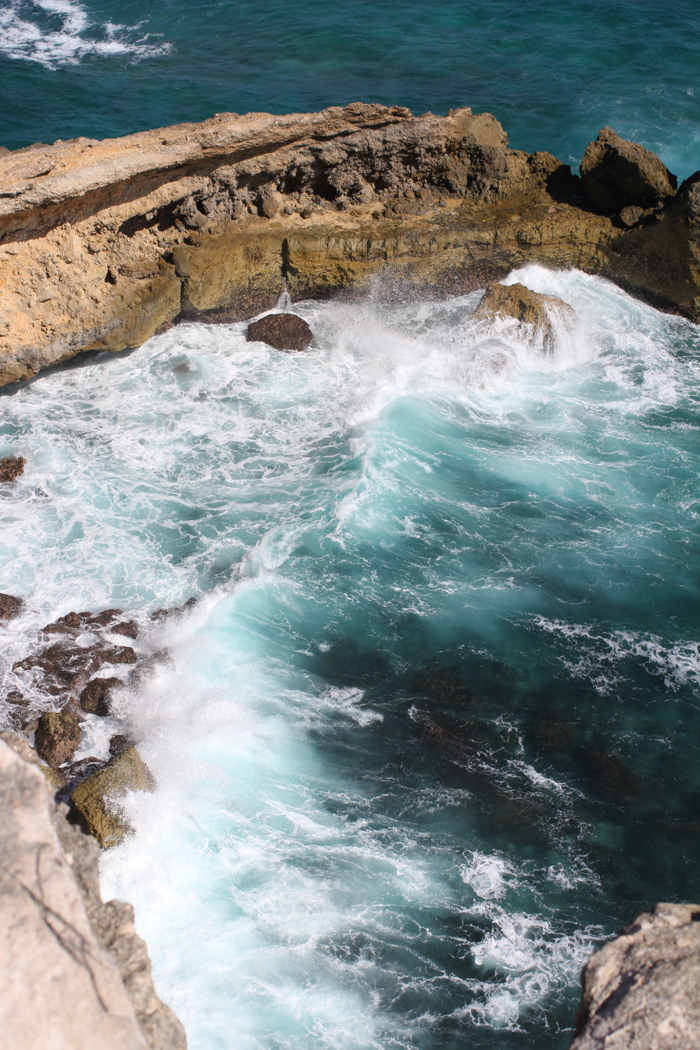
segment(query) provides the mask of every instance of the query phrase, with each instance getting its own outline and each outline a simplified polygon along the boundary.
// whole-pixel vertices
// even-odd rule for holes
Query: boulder
[[[629,206],[644,208],[654,207],[675,194],[677,183],[676,176],[671,173],[656,155],[637,143],[622,139],[611,127],[603,127],[595,141],[588,144],[581,162],[580,171],[585,193],[591,204],[602,211],[610,213],[617,212]]]
[[[138,662],[134,648],[126,646],[109,647],[102,645],[96,645],[85,647],[67,645],[61,642],[57,642],[38,653],[15,663],[12,670],[40,672],[43,676],[42,687],[51,695],[77,697],[95,672],[106,663],[117,664],[123,663],[132,664]]]
[[[22,599],[5,593],[0,593],[0,619],[8,620],[17,617],[23,611],[24,603]]]
[[[109,627],[110,633],[119,635],[133,639],[136,639],[138,635],[138,627],[135,620],[123,621]]]
[[[259,341],[279,350],[303,351],[308,348],[313,338],[313,334],[310,327],[305,320],[296,314],[286,313],[271,313],[249,324],[246,337],[247,341]]]
[[[582,972],[582,995],[576,1022],[577,1032],[570,1050],[601,1050],[606,1047],[622,1050],[676,1050],[700,1046],[700,905],[657,904],[651,912],[643,914],[618,937],[592,956]]]
[[[134,747],[129,746],[114,757],[98,772],[84,780],[71,794],[70,802],[74,815],[84,829],[94,836],[102,847],[107,848],[119,844],[130,831],[130,825],[119,811],[118,798],[128,791],[152,791],[155,787],[154,778]]]
[[[519,283],[507,286],[496,283],[488,286],[484,295],[472,317],[474,322],[491,322],[497,319],[513,319],[528,328],[531,335],[541,341],[544,351],[553,352],[556,344],[556,336],[553,322],[557,321],[571,327],[575,321],[575,313],[570,306],[557,297],[534,292]]]
[[[111,708],[111,696],[114,690],[120,688],[123,684],[120,679],[113,677],[108,678],[97,678],[90,681],[80,694],[80,706],[86,713],[102,716],[109,715]]]
[[[56,769],[72,758],[79,746],[81,737],[80,723],[73,715],[63,712],[49,712],[42,715],[39,720],[35,736],[35,744],[38,755],[52,768]]]
[[[8,457],[0,460],[0,482],[13,482],[24,473],[25,461],[24,457]]]

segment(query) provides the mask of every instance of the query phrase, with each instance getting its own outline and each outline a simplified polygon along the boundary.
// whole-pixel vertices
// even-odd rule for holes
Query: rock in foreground
[[[604,127],[594,142],[589,143],[582,158],[580,170],[585,192],[591,203],[605,212],[617,212],[629,206],[636,206],[643,209],[653,207],[675,194],[677,182],[675,175],[671,174],[658,157],[637,143],[622,139],[611,127]]]
[[[250,324],[247,330],[247,341],[261,341],[278,350],[285,350],[302,351],[308,348],[313,338],[311,328],[305,320],[297,315],[288,313],[271,313]]]
[[[475,322],[511,318],[529,327],[530,333],[535,339],[541,340],[543,348],[548,352],[553,352],[556,342],[556,335],[553,321],[557,320],[568,326],[572,326],[575,320],[575,313],[570,306],[557,297],[534,292],[521,284],[517,283],[509,286],[494,283],[488,287],[472,318]]]
[[[98,849],[93,842],[69,824],[51,800],[43,774],[0,739],[0,919],[0,1027],[2,1045],[20,1050],[45,1050],[49,1047],[87,1050],[186,1050],[185,1032],[172,1011],[159,1000],[154,989],[145,945],[135,934],[131,907],[116,900],[104,905],[99,894]]]
[[[700,1046],[700,906],[688,905],[658,904],[651,913],[644,913],[616,939],[607,944],[589,960],[582,973],[582,996],[577,1019],[577,1035],[570,1050],[678,1050]]]
[[[118,809],[118,797],[131,790],[151,791],[156,787],[152,775],[134,747],[130,746],[117,755],[100,770],[80,783],[70,796],[71,805],[82,826],[96,838],[100,845],[106,848],[119,844],[130,830],[128,824]]]

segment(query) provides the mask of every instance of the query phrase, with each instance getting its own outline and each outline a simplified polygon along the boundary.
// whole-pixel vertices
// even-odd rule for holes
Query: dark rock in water
[[[113,648],[107,649],[103,651],[104,659],[104,663],[121,664],[133,664],[137,662],[137,656],[134,649],[128,646],[119,646]]]
[[[120,679],[112,677],[110,678],[99,678],[91,680],[80,694],[80,705],[85,712],[102,716],[107,716],[111,711],[110,699],[113,691],[123,685]]]
[[[89,612],[71,612],[44,627],[41,633],[48,634],[75,633],[85,630],[93,630],[106,627],[123,614],[120,609],[109,609],[95,615]]]
[[[533,335],[541,339],[543,348],[549,352],[553,352],[556,342],[553,318],[559,319],[568,326],[572,326],[575,321],[575,313],[570,306],[557,297],[534,292],[519,283],[507,286],[496,283],[488,286],[483,298],[471,318],[476,322],[485,321],[489,322],[499,318],[511,318],[528,327]]]
[[[13,482],[24,473],[25,461],[24,457],[8,457],[0,460],[0,482]]]
[[[126,752],[129,748],[134,746],[134,741],[124,734],[116,734],[111,737],[109,747],[110,755],[115,758],[120,756]]]
[[[23,611],[24,603],[22,599],[5,593],[0,593],[0,619],[8,620],[17,617]]]
[[[580,171],[585,192],[591,204],[605,212],[617,212],[628,206],[653,207],[676,192],[677,180],[656,155],[638,144],[621,138],[609,127],[603,127],[595,141],[588,144],[581,162]]]
[[[71,794],[70,801],[73,815],[84,828],[98,840],[99,844],[105,848],[119,844],[130,830],[128,823],[119,811],[117,797],[129,790],[153,791],[155,787],[154,778],[134,747],[129,744],[123,751],[114,757],[100,770],[83,781]]]
[[[289,313],[271,313],[248,325],[246,341],[261,341],[279,350],[303,351],[309,347],[313,337],[313,333],[305,320],[297,315]]]
[[[135,620],[131,620],[118,623],[115,625],[110,627],[109,629],[111,633],[120,635],[134,639],[136,639],[138,635],[138,627]]]
[[[588,746],[582,750],[582,763],[585,774],[594,792],[604,799],[611,802],[632,803],[636,801],[642,792],[645,781],[615,755],[602,748]]]
[[[656,905],[652,911],[641,915],[614,940],[608,943],[589,960],[582,973],[582,994],[576,1021],[577,1033],[570,1050],[603,1050],[604,1046],[618,1050],[684,1050],[700,1046],[700,906],[662,903]]]
[[[538,712],[533,717],[530,726],[530,735],[533,746],[537,750],[559,753],[565,753],[571,748],[572,736],[571,730],[567,723],[555,715],[547,712]]]
[[[66,694],[77,696],[90,678],[105,661],[105,649],[98,646],[82,648],[67,647],[61,643],[56,643],[39,653],[17,662],[13,665],[13,670],[36,671],[42,672],[44,677],[43,686],[50,695]]]
[[[37,752],[51,768],[55,769],[72,758],[80,743],[81,735],[80,723],[71,715],[61,712],[44,713],[40,718],[35,737],[35,744]]]
[[[134,689],[138,689],[143,685],[144,681],[155,676],[161,668],[168,667],[173,667],[174,665],[169,649],[165,647],[152,654],[142,662],[129,674],[127,682],[129,688]]]
[[[181,607],[166,608],[155,610],[151,616],[152,621],[157,622],[170,617],[182,615],[197,604],[197,598],[191,597]]]

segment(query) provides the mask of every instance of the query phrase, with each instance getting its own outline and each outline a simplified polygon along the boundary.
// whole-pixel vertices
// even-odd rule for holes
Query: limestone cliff
[[[0,743],[0,1005],[1,1045],[24,1050],[43,1050],[47,1047],[69,1047],[73,1050],[187,1050],[184,1030],[170,1009],[159,1000],[153,986],[146,946],[134,931],[132,907],[119,901],[102,902],[99,891],[98,848],[94,841],[69,824],[54,803],[35,755],[25,739],[6,733]]]
[[[503,129],[493,116],[460,109],[444,117],[414,116],[406,109],[356,104],[309,115],[221,114],[201,124],[182,125],[100,142],[84,139],[30,147],[0,156],[0,384],[30,377],[41,368],[86,350],[117,349],[138,345],[164,325],[181,318],[239,319],[273,304],[286,277],[294,297],[327,295],[340,288],[360,288],[380,272],[387,288],[418,281],[424,288],[455,291],[479,286],[530,260],[605,274],[663,306],[700,319],[700,262],[697,197],[692,179],[676,196],[624,222],[584,204],[582,183],[551,155],[510,150]]]

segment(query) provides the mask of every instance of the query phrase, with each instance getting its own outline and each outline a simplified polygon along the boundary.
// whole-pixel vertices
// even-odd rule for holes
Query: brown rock
[[[21,614],[24,604],[23,599],[8,594],[0,593],[0,619],[8,620],[16,617]]]
[[[40,718],[35,736],[35,744],[38,755],[52,768],[56,769],[72,758],[79,746],[81,737],[80,725],[76,718],[69,714],[62,712],[44,713]]]
[[[248,325],[246,337],[247,341],[258,341],[263,342],[279,350],[287,350],[302,351],[308,348],[313,338],[313,334],[307,322],[297,315],[288,313],[271,313]]]
[[[134,649],[128,646],[118,646],[103,650],[104,662],[115,664],[132,664],[136,663],[138,658]]]
[[[628,227],[632,227],[641,219],[644,214],[644,209],[639,206],[630,206],[632,205],[622,208],[620,214],[620,218],[624,225]]]
[[[181,607],[164,608],[156,610],[152,613],[151,618],[153,622],[159,622],[174,616],[180,616],[184,614],[189,610],[195,607],[197,603],[197,598],[191,597]]]
[[[638,144],[621,138],[609,127],[604,127],[594,142],[589,143],[579,166],[586,196],[594,206],[606,212],[616,212],[628,206],[637,206],[643,209],[654,206],[675,194],[677,183],[676,177],[670,173],[657,156]]]
[[[70,801],[74,812],[84,829],[94,836],[103,848],[119,844],[130,830],[128,823],[119,810],[118,798],[127,791],[152,791],[156,787],[152,775],[134,747],[129,745],[126,750],[115,756],[98,772],[84,780],[71,794]]]
[[[700,1046],[700,907],[695,905],[659,904],[651,912],[643,914],[618,937],[592,956],[582,972],[582,995],[577,1018],[577,1033],[570,1050],[603,1050],[608,1047],[617,1050],[678,1050]]]
[[[110,632],[134,639],[138,638],[138,627],[135,620],[131,620],[118,623],[109,628]]]
[[[17,662],[13,665],[13,670],[30,671],[38,671],[42,676],[42,686],[51,695],[67,694],[77,697],[92,675],[106,662],[135,662],[135,653],[129,661],[110,660],[110,655],[120,652],[116,649],[109,649],[99,646],[84,647],[69,647],[61,643],[56,643],[39,653]]]
[[[83,630],[92,630],[109,626],[116,618],[122,615],[121,609],[110,609],[95,615],[89,612],[71,612],[42,628],[44,634],[61,633],[77,633]]]
[[[473,315],[473,320],[477,322],[511,318],[528,327],[531,334],[541,340],[543,349],[552,353],[556,344],[556,334],[553,320],[571,327],[575,321],[575,314],[572,308],[557,297],[533,292],[521,284],[517,283],[509,286],[494,283],[488,287],[484,296]]]
[[[119,688],[124,684],[117,678],[97,678],[90,681],[80,694],[80,705],[85,712],[102,716],[108,716],[111,710],[110,699],[114,690]]]
[[[24,457],[7,457],[0,460],[0,482],[13,482],[24,473],[25,461]]]

